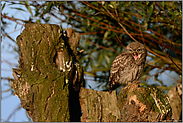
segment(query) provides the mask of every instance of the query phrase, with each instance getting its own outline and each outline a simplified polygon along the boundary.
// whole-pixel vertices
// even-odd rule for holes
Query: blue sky
[[[20,101],[18,97],[17,96],[13,96],[11,91],[7,91],[8,92],[3,92],[1,96],[2,96],[1,101],[1,121],[3,122],[7,120],[10,116],[12,113],[14,114],[11,117],[8,121],[13,122],[24,122],[29,121],[26,115],[26,111],[22,108],[18,109],[20,110],[14,111],[20,106]],[[14,52],[13,48],[11,47],[17,47],[17,45],[9,39],[4,37],[2,38],[1,47],[1,77],[8,77],[13,78],[12,73],[12,68],[16,68],[18,66],[18,62],[19,58],[18,53]],[[15,10],[10,9],[10,8],[7,4],[2,12],[2,13],[6,12],[11,18],[12,14],[15,18],[25,19],[23,20],[28,20],[30,15],[28,11],[26,12]],[[20,35],[24,28],[22,28],[22,25],[17,25],[16,29],[15,27],[16,23],[11,21],[11,25],[10,25],[6,28],[6,32],[15,40],[18,35]],[[173,81],[175,81],[175,80],[167,75],[168,74],[169,74],[175,78],[180,79],[180,77],[174,72],[166,71],[167,74],[163,73],[160,77],[160,81],[161,80],[168,86],[170,86]],[[1,91],[5,91],[5,90],[10,89],[10,83],[7,83],[9,82],[5,80],[1,80]],[[57,20],[53,18],[52,21],[53,24],[57,24],[58,20]],[[149,83],[152,84],[154,83],[154,79],[153,78],[149,80]],[[62,24],[63,28],[68,28],[69,26],[65,24]],[[26,10],[27,9],[23,6],[22,5],[21,8],[22,8]],[[16,5],[17,8],[18,7],[20,7],[20,6],[21,5]],[[6,61],[10,62],[12,64],[7,63]],[[150,73],[154,74],[153,71]],[[15,7],[16,6],[14,5],[15,6],[11,6],[11,7]],[[2,4],[5,2],[1,2]]]
[[[11,91],[6,91],[8,92],[3,92],[1,96],[2,96],[1,101],[1,121],[7,121],[7,120],[11,122],[22,122],[29,121],[26,115],[26,111],[21,107],[19,110],[15,110],[18,109],[20,106],[20,100],[17,96],[13,96]],[[1,47],[1,77],[8,77],[13,78],[12,73],[12,68],[16,68],[18,66],[18,62],[19,56],[18,58],[18,53],[14,52],[13,48],[11,47],[17,47],[17,45],[9,39],[7,38],[2,38]],[[6,30],[15,41],[16,39],[16,37],[21,33],[22,29],[21,30],[21,25],[17,25],[17,27],[16,29],[14,28],[16,23],[12,23],[11,21],[11,25],[8,26]],[[12,11],[9,7],[10,6],[5,6],[4,10],[1,12],[4,13],[4,12],[9,13],[8,16],[13,16],[24,19],[27,19],[29,15],[28,13],[19,12],[15,10],[16,11]],[[4,91],[10,88],[9,82],[5,80],[1,80],[1,90]],[[10,62],[10,64],[6,62],[6,61]],[[9,116],[11,118],[8,120]],[[5,2],[1,2],[2,4]],[[11,115],[12,113],[12,117]],[[16,30],[18,31],[15,31]]]

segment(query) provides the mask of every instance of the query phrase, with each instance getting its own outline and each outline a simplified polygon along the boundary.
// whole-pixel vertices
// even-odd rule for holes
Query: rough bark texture
[[[120,117],[120,111],[117,106],[117,98],[115,92],[109,94],[109,92],[96,91],[91,89],[81,88],[80,95],[80,99],[81,109],[83,113],[82,114],[81,121],[84,122],[117,122]]]
[[[74,55],[74,51],[70,48],[71,46],[76,49],[79,40],[79,36],[73,32],[69,32],[75,37],[71,37],[74,41],[69,40],[69,37],[66,37],[63,33],[62,29],[59,25],[41,24],[26,24],[25,28],[21,34],[17,38],[17,43],[19,47],[20,53],[19,65],[19,69],[13,69],[13,75],[16,80],[12,82],[12,86],[15,91],[15,94],[20,98],[22,107],[28,111],[29,115],[35,122],[54,121],[79,121],[81,113],[79,102],[79,94],[81,73],[79,67],[75,65],[77,61]],[[75,45],[67,43],[69,42],[74,42],[75,40]],[[73,112],[78,113],[75,116]]]
[[[161,92],[161,91],[154,88],[140,87],[139,87],[138,83],[134,82],[132,84],[127,86],[120,91],[118,96],[116,95],[116,91],[113,91],[110,95],[109,92],[102,92],[96,91],[89,89],[81,88],[80,95],[80,101],[82,113],[81,121],[84,122],[151,122],[166,121],[171,122],[171,108],[169,104],[168,97]]]
[[[138,83],[134,82],[132,84],[124,88],[120,91],[118,101],[118,105],[122,113],[121,120],[119,121],[126,122],[124,121],[133,122],[150,122],[169,121],[170,123],[171,119],[171,108],[169,104],[169,99],[167,95],[165,95],[159,90],[155,88],[141,87],[139,87]]]
[[[172,108],[172,118],[174,121],[175,122],[182,122],[182,83],[178,83],[176,86],[171,89],[168,93],[168,95],[170,99],[170,104]]]
[[[117,96],[114,90],[110,95],[109,92],[96,91],[91,89],[87,89],[82,87],[83,78],[82,69],[78,63],[77,48],[79,40],[79,35],[75,33],[72,29],[67,29],[65,34],[60,26],[48,24],[26,24],[24,30],[21,35],[17,37],[17,42],[20,51],[19,68],[17,69],[13,69],[13,75],[15,79],[12,83],[12,87],[15,91],[15,94],[20,98],[22,107],[26,109],[33,121],[38,122],[57,122],[71,121],[94,122],[121,122],[125,121],[126,122],[143,121],[148,122],[167,121],[171,121],[171,108],[169,102],[169,98],[156,88],[139,87],[137,82],[134,82],[121,90]]]

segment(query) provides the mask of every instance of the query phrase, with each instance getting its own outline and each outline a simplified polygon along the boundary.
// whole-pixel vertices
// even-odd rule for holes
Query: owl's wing
[[[114,59],[114,60],[112,64],[110,73],[109,82],[109,88],[110,86],[109,90],[110,92],[120,86],[119,82],[118,84],[120,77],[120,73],[121,75],[120,71],[121,73],[125,68],[126,65],[130,63],[127,62],[129,62],[128,58],[129,56],[127,54],[123,53],[119,55]]]

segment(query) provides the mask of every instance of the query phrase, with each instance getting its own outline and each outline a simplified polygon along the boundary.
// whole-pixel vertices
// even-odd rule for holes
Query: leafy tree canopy
[[[30,13],[29,21],[12,16],[11,18],[6,12],[1,13],[1,27],[3,35],[13,40],[6,31],[7,25],[7,19],[20,25],[27,23],[42,23],[67,24],[67,27],[71,27],[81,35],[80,45],[78,49],[80,57],[80,62],[84,69],[86,76],[91,76],[98,82],[108,82],[109,73],[112,62],[115,57],[122,52],[125,46],[129,43],[134,41],[138,41],[144,44],[148,51],[148,56],[146,61],[145,72],[144,71],[141,78],[144,86],[149,79],[149,78],[153,77],[161,89],[168,89],[162,81],[157,77],[166,71],[173,71],[181,76],[182,72],[182,23],[182,1],[151,2],[149,1],[146,2],[142,1],[138,2],[114,1],[109,2],[105,1],[90,2],[86,1],[78,2],[80,1],[70,1],[66,2],[58,1],[23,1],[25,2],[17,1],[7,2],[1,3],[1,9],[3,10],[5,6],[11,6],[12,10],[16,10],[28,12]],[[181,78],[175,78],[176,82],[171,85],[181,81]],[[21,5],[17,8],[12,6],[16,4]],[[21,8],[20,6],[25,6],[27,10]],[[152,75],[151,71],[156,71]]]

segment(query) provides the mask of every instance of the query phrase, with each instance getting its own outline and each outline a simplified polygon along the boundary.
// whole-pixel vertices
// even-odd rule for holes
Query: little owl
[[[139,79],[144,67],[146,59],[147,53],[147,51],[144,45],[138,42],[135,42],[128,44],[123,53],[122,53],[115,58],[112,64],[110,73],[109,82],[109,91],[110,93],[115,89],[122,85],[126,85],[134,81],[136,81]]]

